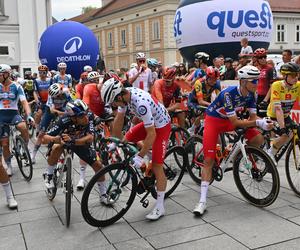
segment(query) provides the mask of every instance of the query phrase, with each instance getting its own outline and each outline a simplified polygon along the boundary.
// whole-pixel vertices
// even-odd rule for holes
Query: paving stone
[[[250,248],[257,248],[295,238],[300,236],[300,227],[284,219],[270,213],[261,210],[260,213],[237,216],[234,218],[213,222],[211,223],[224,232],[240,242]]]
[[[291,206],[285,206],[283,207],[282,207],[270,210],[272,211],[272,212],[280,216],[281,217],[286,218],[290,218],[300,216],[300,210],[295,208]]]
[[[45,190],[44,182],[41,177],[40,179],[32,182],[26,183],[28,182],[21,181],[23,182],[12,183],[12,185],[13,191],[15,195],[22,194],[24,194],[34,192],[41,191]]]
[[[39,191],[37,192],[29,193],[18,195],[15,196],[16,199],[18,203],[18,211],[23,211],[35,209],[44,207],[48,207],[52,206],[52,202],[48,200],[44,191]]]
[[[20,225],[18,224],[16,225],[14,225],[2,227],[0,229],[0,249],[7,250],[25,250],[26,248],[21,230]]]
[[[292,240],[283,242],[278,244],[272,245],[266,246],[268,247],[260,248],[260,250],[280,250],[284,249],[293,250],[298,250],[300,245],[300,239],[294,239]]]
[[[165,216],[161,218],[157,221],[143,221],[139,222],[131,223],[131,226],[143,237],[172,231],[181,229],[198,225],[204,224],[204,221],[200,218],[198,218],[194,217],[192,213],[188,212],[185,212],[181,213]]]
[[[144,239],[141,238],[139,239],[130,240],[128,241],[115,244],[116,249],[121,250],[139,250],[146,249],[150,250],[151,249],[155,249]]]
[[[202,250],[210,250],[214,249],[231,250],[240,250],[249,249],[244,246],[238,242],[228,236],[223,234],[224,235],[219,235],[199,240],[189,242],[169,247],[162,249],[169,250],[183,250],[181,249],[197,250],[201,249]]]
[[[149,243],[156,248],[161,248],[165,247],[179,244],[191,241],[209,237],[217,235],[222,233],[221,231],[211,225],[207,224],[202,224],[204,225],[200,225],[193,227],[191,227],[174,231],[151,236],[147,237],[146,238]]]
[[[26,222],[33,221],[46,218],[57,217],[57,215],[55,211],[52,207],[45,207],[47,208],[42,208],[20,212],[0,215],[0,226],[12,225],[14,224]]]
[[[34,222],[23,223],[22,226],[26,241],[28,249],[54,249],[58,250],[63,249],[99,249],[100,246],[103,246],[105,250],[110,248],[109,243],[102,234],[99,229],[90,226],[86,223],[82,223],[72,224],[69,228],[63,227],[60,221],[57,217],[55,218],[49,218],[45,220],[34,221]]]

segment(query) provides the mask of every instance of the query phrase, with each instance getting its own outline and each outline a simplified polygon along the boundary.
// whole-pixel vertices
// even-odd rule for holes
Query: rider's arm
[[[136,80],[139,76],[141,73],[142,72],[138,71],[137,72],[134,76],[132,72],[129,73],[129,83],[132,85],[135,80],[136,82]]]
[[[89,144],[93,142],[93,138],[94,138],[93,134],[88,134],[80,138],[76,139],[75,138],[74,145],[79,145],[77,146]]]
[[[156,138],[156,134],[155,127],[153,126],[149,127],[146,127],[145,129],[147,134],[142,147],[138,155],[142,157],[144,157],[150,149],[151,149],[154,142]],[[162,151],[161,153],[163,153]]]
[[[275,104],[274,107],[277,121],[280,127],[281,128],[285,128],[284,115],[282,108],[280,104]]]
[[[19,97],[25,112],[25,113],[28,118],[31,114],[31,110],[27,100],[26,101],[26,97],[23,89],[20,85],[18,88],[18,95]]]
[[[153,86],[153,95],[159,102],[163,104],[163,97],[161,87],[162,85],[160,84],[161,80],[156,80]]]
[[[202,86],[202,82],[199,80],[197,80],[194,86],[196,96],[198,104],[202,106],[209,106],[210,104],[210,103],[204,100],[203,97]]]
[[[122,129],[124,124],[124,120],[126,111],[126,108],[124,112],[119,109],[118,110],[118,111],[115,117],[112,131],[112,136],[122,139]]]
[[[88,85],[86,86],[85,87],[83,91],[83,95],[82,99],[89,107],[90,105],[90,94],[89,87]]]

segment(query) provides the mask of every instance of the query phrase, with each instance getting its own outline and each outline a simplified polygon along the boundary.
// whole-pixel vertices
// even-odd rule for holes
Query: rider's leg
[[[178,123],[181,128],[185,128],[185,119],[186,117],[185,112],[182,112],[177,114]]]
[[[21,135],[27,145],[29,141],[29,135],[27,127],[25,122],[23,121],[19,123],[16,126],[16,128],[20,131]]]
[[[7,166],[7,171],[9,175],[12,175],[12,166],[11,161],[12,157],[9,147],[9,138],[7,137],[3,137],[2,139],[1,137],[1,141],[3,152],[3,157],[5,162]]]
[[[63,151],[63,146],[58,144],[54,144],[56,145],[53,145],[51,153],[48,157],[47,162],[48,162],[47,173],[49,175],[53,175],[54,169]]]

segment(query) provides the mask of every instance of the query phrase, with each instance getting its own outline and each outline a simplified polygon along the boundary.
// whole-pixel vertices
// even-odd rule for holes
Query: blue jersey
[[[65,92],[64,93],[64,94],[57,97],[52,97],[49,95],[48,94],[48,99],[46,105],[51,108],[53,107],[54,108],[59,110],[64,111],[67,103],[72,100],[69,94]]]
[[[59,74],[58,74],[54,76],[53,79],[53,83],[58,83],[64,85],[64,87],[71,88],[72,88],[72,79],[71,75],[67,74],[64,77],[64,79],[61,78],[63,77]]]
[[[13,82],[7,86],[4,86],[1,82],[0,85],[0,110],[18,110],[18,104],[19,100],[22,101],[26,100],[26,97],[23,89],[21,85],[15,82]]]
[[[48,90],[51,84],[52,84],[52,79],[50,78],[48,78],[44,81],[43,81],[40,79],[38,79],[34,80],[34,89],[37,94],[39,98],[39,101],[45,104],[47,102],[48,98]]]
[[[232,86],[222,90],[215,100],[210,104],[206,111],[207,115],[219,118],[227,119],[230,117],[237,115],[237,113],[244,112],[248,110],[250,114],[256,114],[256,97],[254,93],[249,92],[247,96],[242,96],[239,87]]]
[[[198,78],[202,78],[206,75],[205,71],[199,68],[197,69],[196,69],[194,74],[193,79],[194,80]]]

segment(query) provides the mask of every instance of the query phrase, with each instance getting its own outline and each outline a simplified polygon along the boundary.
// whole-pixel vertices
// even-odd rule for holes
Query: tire
[[[185,170],[185,169],[188,164],[187,154],[186,153],[184,148],[180,146],[177,146],[170,148],[166,153],[163,165],[165,174],[167,179],[167,186],[165,192],[165,198],[168,198],[175,190],[180,183],[183,177]],[[152,189],[151,193],[152,195],[155,199],[157,198],[157,194],[156,189]],[[178,163],[180,159],[180,166]]]
[[[18,165],[22,175],[23,175],[24,179],[28,182],[32,179],[33,173],[33,169],[31,159],[31,157],[29,153],[27,145],[25,143],[24,139],[20,136],[16,136],[16,143],[15,156],[17,160]]]
[[[243,157],[241,152],[238,153],[234,162],[233,170],[234,180],[239,191],[244,197],[247,201],[254,205],[258,207],[266,207],[272,204],[276,199],[278,195],[280,186],[280,181],[278,172],[276,167],[274,163],[271,159],[262,149],[249,146],[244,147],[248,158],[251,162],[250,166],[245,166],[242,161],[243,161]],[[249,177],[249,181],[244,182],[245,177]],[[261,191],[263,195],[257,193]],[[253,194],[249,192],[253,191]],[[255,194],[259,194],[256,197]],[[255,163],[255,166],[252,164]],[[249,190],[245,189],[249,188]]]
[[[132,204],[135,198],[137,189],[138,182],[136,174],[134,169],[127,165],[125,167],[124,163],[114,163],[103,168],[94,175],[88,183],[83,193],[81,204],[81,210],[84,220],[90,225],[96,227],[103,227],[108,226],[114,223],[120,219],[128,210]],[[106,193],[111,201],[111,205],[104,205],[100,203],[99,198],[100,195],[97,182],[104,175],[106,179],[107,192]],[[122,187],[122,181],[118,181],[125,175],[130,176],[130,180],[126,186]],[[104,215],[107,215],[107,218],[103,218]]]
[[[300,141],[298,140],[295,145],[295,152],[294,150],[294,146],[293,142],[291,143],[290,144],[288,148],[286,153],[285,166],[287,180],[289,184],[289,185],[295,194],[300,197],[300,164]],[[295,159],[294,156],[294,152],[295,154]]]
[[[176,126],[172,126],[171,132],[170,135],[170,139],[169,148],[173,147],[174,146],[183,146],[185,145],[187,141],[190,136],[190,135],[186,129]]]
[[[66,165],[66,185],[65,190],[66,188],[65,199],[65,205],[66,221],[66,225],[68,228],[70,224],[71,210],[71,200],[73,192],[72,179],[72,162],[71,158],[67,158]]]

